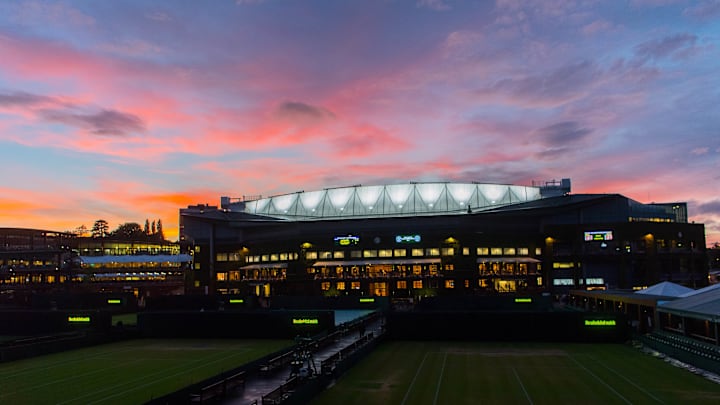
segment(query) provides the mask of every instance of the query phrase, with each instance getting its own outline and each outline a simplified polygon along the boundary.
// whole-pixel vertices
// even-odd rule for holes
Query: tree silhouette
[[[144,232],[146,235],[150,235],[151,234],[150,229],[150,224],[148,219],[146,219],[144,227]]]
[[[157,229],[156,227],[157,232],[157,236],[160,241],[164,241],[165,239],[163,231],[162,223],[160,219],[158,219],[157,222]]]
[[[122,224],[114,231],[113,230],[112,236],[117,238],[126,240],[143,239],[148,236],[143,232],[142,228],[139,224],[130,222]]]
[[[100,220],[96,220],[91,231],[91,236],[94,238],[103,238],[109,235],[109,227],[108,222],[102,219],[98,219]]]

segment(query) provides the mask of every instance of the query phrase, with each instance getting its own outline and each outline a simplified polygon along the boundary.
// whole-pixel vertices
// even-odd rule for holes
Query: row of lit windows
[[[516,290],[517,284],[514,280],[499,280],[494,283],[490,280],[482,279],[477,281],[477,286],[483,288],[494,287],[500,291],[510,292]],[[333,287],[337,290],[341,291],[348,290],[361,290],[361,282],[357,281],[348,282],[342,281],[331,282],[326,280],[320,284],[323,291],[329,291]],[[438,288],[437,283],[428,283],[424,280],[397,280],[395,283],[395,289],[408,289],[408,285],[413,289],[434,288]],[[454,289],[456,286],[456,280],[452,279],[442,280],[442,285],[447,289]],[[471,288],[471,280],[467,279],[463,280],[464,288]],[[538,287],[542,285],[542,277],[537,277],[534,281]],[[527,286],[527,284],[523,282],[523,285]]]
[[[344,250],[326,251],[305,251],[305,260],[317,260],[344,259],[348,257],[354,259],[367,258],[380,258],[407,257],[409,252],[410,257],[428,257],[453,256],[460,252],[465,256],[470,256],[470,248],[465,247],[458,250],[452,247],[445,247],[441,248],[384,249],[350,250],[348,256]],[[514,248],[486,247],[480,247],[476,249],[477,256],[529,256],[529,248],[525,247]],[[261,255],[250,255],[246,257],[246,263],[253,263],[292,260],[297,260],[298,253],[286,252]],[[218,253],[215,260],[219,262],[228,261],[242,261],[242,253]],[[535,254],[540,255],[542,250],[536,247]]]
[[[23,266],[27,267],[34,266],[38,267],[45,266],[53,266],[58,264],[55,260],[36,260],[14,259],[8,259],[6,260],[0,260],[0,265],[11,266]]]
[[[109,269],[144,268],[180,268],[182,265],[182,263],[172,262],[131,262],[127,263],[111,262],[99,264],[90,263],[92,264],[83,263],[81,267],[85,269],[86,268],[97,269]]]
[[[180,247],[177,245],[141,244],[123,243],[122,242],[114,243],[106,242],[101,246],[91,246],[80,248],[79,251],[81,255],[86,256],[117,255],[157,254],[170,254],[174,255],[180,253]]]
[[[279,261],[298,260],[298,253],[292,252],[284,252],[282,253],[277,253],[261,255],[250,255],[246,256],[246,263],[255,263],[273,261]],[[240,261],[243,259],[239,258],[237,260],[233,259],[228,261]],[[225,261],[227,260],[220,260],[219,257],[223,254],[218,254],[218,261]]]

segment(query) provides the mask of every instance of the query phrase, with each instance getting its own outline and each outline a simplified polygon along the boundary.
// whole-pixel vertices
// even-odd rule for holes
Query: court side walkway
[[[291,366],[280,367],[279,369],[268,374],[256,373],[247,377],[244,390],[239,391],[234,397],[228,397],[220,403],[226,405],[239,405],[262,404],[262,397],[268,394],[280,386],[287,381],[291,374]],[[333,342],[313,354],[313,359],[316,372],[321,373],[320,367],[322,361],[327,359],[359,340],[361,337],[359,330],[351,330],[346,334],[338,338]],[[378,336],[382,333],[383,323],[383,319],[376,319],[366,324],[364,334],[373,334],[373,336]]]

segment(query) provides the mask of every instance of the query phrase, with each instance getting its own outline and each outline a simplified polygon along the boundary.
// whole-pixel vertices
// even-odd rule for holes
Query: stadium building
[[[127,293],[139,298],[158,295],[183,293],[185,284],[184,278],[191,256],[180,253],[179,243],[163,241],[133,240],[121,240],[108,237],[103,238],[81,237],[71,233],[37,229],[15,228],[0,228],[0,302],[26,303],[45,293]]]
[[[471,183],[415,183],[369,186],[359,185],[280,195],[267,198],[257,196],[238,198],[221,197],[221,206],[195,205],[180,210],[180,241],[183,251],[193,255],[192,271],[188,278],[187,293],[254,295],[261,297],[284,295],[347,295],[404,298],[456,294],[550,293],[561,295],[572,289],[640,288],[666,280],[692,287],[707,286],[708,274],[703,224],[688,223],[687,204],[682,202],[644,204],[618,194],[571,194],[569,178],[529,186]]]

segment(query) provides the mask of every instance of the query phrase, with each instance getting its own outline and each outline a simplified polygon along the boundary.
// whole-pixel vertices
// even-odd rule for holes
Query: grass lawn
[[[242,365],[294,343],[287,340],[238,340],[142,339],[98,346],[0,364],[0,404],[139,404],[225,371]]]
[[[341,377],[334,385],[320,395],[312,404],[397,404],[404,405],[443,404],[720,404],[720,385],[669,364],[625,345],[452,342],[394,342],[385,343]]]

